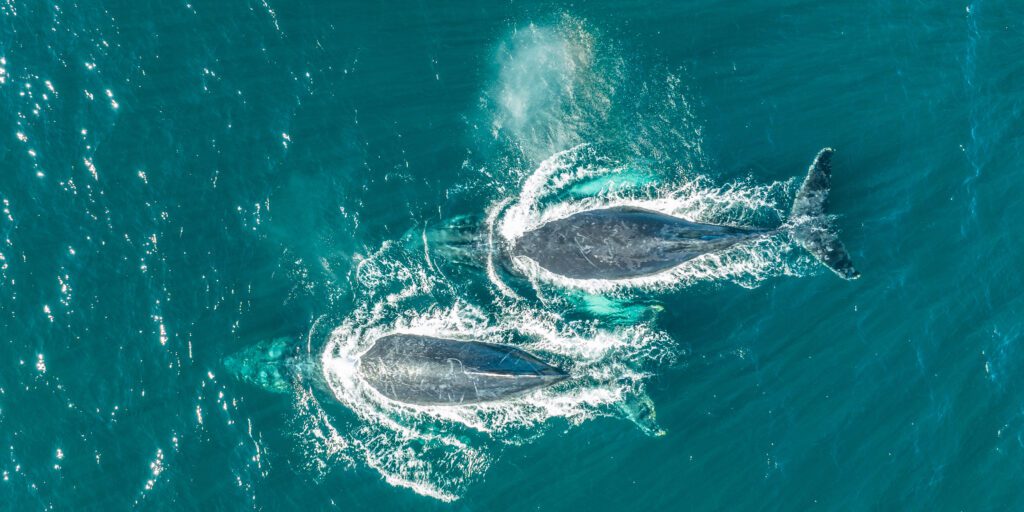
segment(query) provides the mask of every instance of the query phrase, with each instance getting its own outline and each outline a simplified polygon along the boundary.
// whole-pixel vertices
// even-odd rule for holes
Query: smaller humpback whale
[[[831,182],[831,148],[825,148],[818,153],[794,201],[789,219],[777,229],[746,228],[693,222],[658,212],[632,207],[614,207],[580,212],[561,219],[550,221],[526,233],[513,242],[510,255],[527,257],[549,272],[569,278],[617,280],[647,276],[667,270],[702,255],[725,250],[735,245],[783,232],[787,233],[826,266],[842,278],[854,279],[860,276],[834,229],[829,225],[825,213]]]
[[[460,405],[499,400],[558,383],[568,378],[568,374],[517,348],[478,341],[465,341],[410,334],[392,334],[380,338],[358,358],[357,375],[384,396],[392,400],[419,405]],[[282,337],[255,344],[225,358],[224,366],[237,379],[276,393],[291,393],[299,382],[308,382],[320,389],[329,389],[318,362],[301,352],[292,338]]]
[[[365,381],[387,398],[416,405],[456,405],[478,403],[503,399],[557,383],[569,377],[566,373],[517,348],[478,341],[464,341],[409,334],[394,334],[379,338],[359,359],[359,372]]]

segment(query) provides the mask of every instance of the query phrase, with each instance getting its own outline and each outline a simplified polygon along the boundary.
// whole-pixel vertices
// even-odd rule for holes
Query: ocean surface
[[[397,2],[244,0],[98,1],[2,0],[0,15],[0,510],[590,510],[1024,510],[1024,2],[773,1]],[[783,234],[631,283],[575,282],[502,260],[502,245],[547,219],[602,205],[639,205],[699,221],[772,228],[785,222],[795,193],[817,151],[835,148],[830,213],[862,277],[845,282]],[[379,398],[361,384],[353,361],[377,336],[400,330],[516,344],[569,371],[570,381],[510,401],[460,408],[402,406]],[[264,361],[278,381],[259,387],[228,370],[225,359],[241,352],[258,364],[261,342],[288,339],[291,359]]]

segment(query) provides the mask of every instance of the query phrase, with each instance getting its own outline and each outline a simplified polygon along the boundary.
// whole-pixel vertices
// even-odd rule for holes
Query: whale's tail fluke
[[[305,356],[294,338],[286,336],[260,341],[224,358],[222,364],[229,374],[241,381],[275,393],[293,393],[298,382],[308,382],[319,385],[323,382],[318,367],[313,359]]]
[[[849,280],[858,278],[860,274],[855,268],[849,255],[839,238],[838,233],[826,215],[828,197],[831,186],[831,159],[833,151],[830,147],[820,151],[811,166],[805,179],[794,200],[788,225],[795,240],[827,267],[841,277]]]
[[[292,373],[289,369],[290,360],[295,356],[296,348],[292,339],[287,337],[283,337],[259,342],[225,358],[223,364],[226,370],[237,379],[275,393],[290,393],[293,389],[293,378]]]

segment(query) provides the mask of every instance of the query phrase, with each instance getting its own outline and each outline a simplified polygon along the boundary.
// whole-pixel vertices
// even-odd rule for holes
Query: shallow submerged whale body
[[[632,207],[616,207],[579,212],[564,218],[550,221],[524,234],[512,243],[511,256],[526,256],[548,272],[574,279],[622,280],[652,275],[665,271],[702,255],[726,250],[736,245],[785,231],[827,267],[845,280],[860,277],[846,250],[825,215],[831,182],[831,157],[834,150],[827,148],[819,152],[795,198],[790,217],[785,224],[776,229],[747,228],[694,222],[658,212]]]
[[[392,400],[419,405],[460,405],[500,400],[554,384],[568,378],[567,374],[526,352],[513,347],[477,341],[464,341],[408,334],[395,334],[379,338],[372,347],[360,357],[359,372],[368,383],[383,395]]]
[[[358,376],[388,399],[416,405],[460,405],[502,400],[557,383],[568,378],[568,374],[524,351],[513,347],[479,341],[466,341],[411,334],[392,334],[380,338],[358,359]],[[290,338],[278,338],[251,346],[225,359],[224,366],[238,379],[275,392],[291,392],[296,379],[307,378],[314,384],[323,385],[322,377],[312,358],[300,354]]]

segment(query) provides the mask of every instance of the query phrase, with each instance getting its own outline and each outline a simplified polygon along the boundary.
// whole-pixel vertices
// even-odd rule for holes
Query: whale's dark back
[[[762,234],[763,230],[697,223],[656,212],[632,207],[616,207],[580,212],[565,218],[549,222],[525,234],[517,241],[513,250],[513,256],[527,256],[549,272],[575,279],[622,279],[645,276],[664,271],[706,253],[718,251]]]
[[[395,334],[380,338],[360,359],[360,373],[368,383],[388,398],[402,402],[424,405],[457,405],[497,400],[556,383],[566,378],[567,374],[526,352],[512,347],[476,341],[463,341],[407,334]]]

